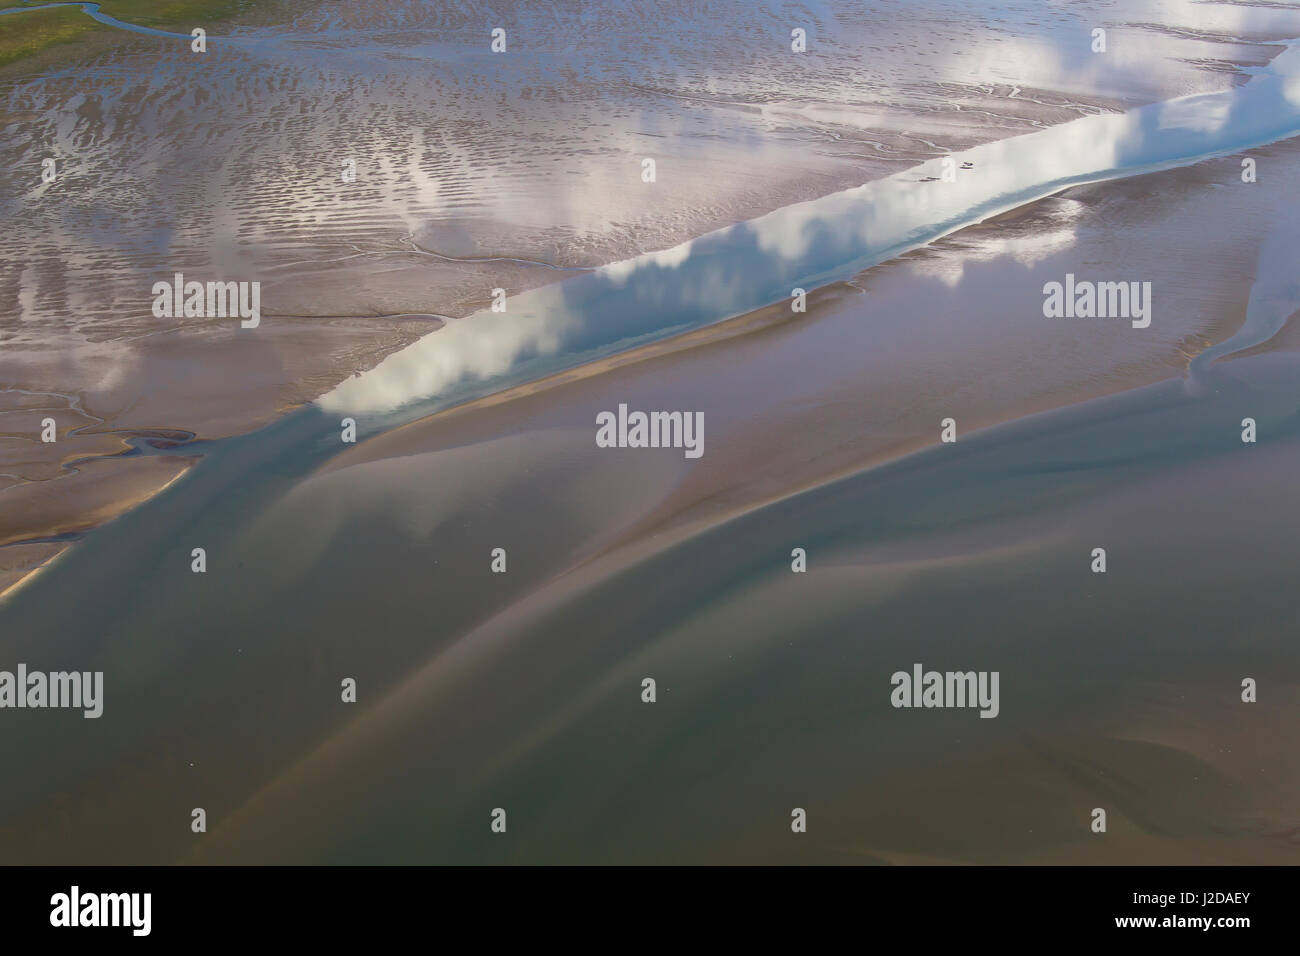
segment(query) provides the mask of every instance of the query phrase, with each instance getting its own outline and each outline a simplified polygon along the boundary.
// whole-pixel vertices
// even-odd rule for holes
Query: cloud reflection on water
[[[1041,131],[981,145],[821,199],[795,204],[656,253],[643,256],[511,298],[506,313],[482,312],[432,334],[326,394],[318,401],[326,410],[381,415],[414,401],[453,396],[460,386],[503,388],[666,336],[738,315],[786,299],[795,287],[809,288],[850,277],[867,267],[981,220],[1075,184],[1177,166],[1286,138],[1300,132],[1300,47],[1290,47],[1242,87],[1225,92],[1192,95],[1118,114],[1087,117]],[[960,168],[955,182],[944,182],[945,160]]]

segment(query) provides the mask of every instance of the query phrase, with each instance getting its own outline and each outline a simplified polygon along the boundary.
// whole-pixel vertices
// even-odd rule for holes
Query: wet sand
[[[444,413],[369,440],[246,505],[233,465],[204,511],[182,511],[181,485],[88,539],[58,569],[98,611],[93,629],[74,608],[52,605],[40,576],[8,608],[9,654],[107,669],[114,708],[94,732],[27,714],[19,762],[29,769],[2,804],[8,859],[311,862],[918,862],[1283,862],[1295,856],[1286,794],[1295,769],[1286,738],[1261,729],[1291,720],[1295,678],[1287,653],[1287,554],[1295,369],[1267,349],[1222,363],[1208,405],[1192,403],[1181,380],[1096,403],[1070,403],[1183,372],[1189,355],[1232,333],[1250,300],[1260,227],[1215,236],[1221,178],[1232,160],[1079,190],[948,240],[867,275],[870,297],[844,286],[799,318],[750,317],[713,344],[618,359],[610,369]],[[1149,338],[1122,324],[1045,328],[1038,301],[1017,298],[1061,266],[1050,255],[1023,263],[1013,239],[1061,230],[1065,202],[1072,257],[1095,261],[1163,247],[1139,233],[1207,237],[1177,261]],[[594,447],[594,411],[621,401],[644,404],[670,388],[676,405],[706,410],[706,456],[692,466],[675,449],[651,456]],[[1004,713],[994,722],[960,711],[901,715],[888,707],[888,673],[913,662],[1002,670]],[[982,332],[1036,357],[1017,378],[978,365]],[[1229,386],[1238,367],[1247,395],[1269,447],[1239,444],[1243,400]],[[895,456],[938,439],[938,411],[960,400],[958,445]],[[912,326],[871,321],[897,297],[935,305]],[[146,578],[108,575],[98,553],[153,555]],[[1235,703],[1237,674],[1268,674],[1267,706]],[[1065,410],[980,432],[974,424],[1018,414],[1030,400]],[[486,812],[510,807],[512,840],[489,843]],[[810,810],[809,840],[789,843],[789,807]],[[211,569],[196,588],[187,547],[209,544]],[[1111,549],[1112,574],[1091,576],[1087,553],[1099,541]],[[183,816],[201,804],[214,825],[196,845]],[[1269,150],[1273,173],[1298,168],[1294,145]],[[1108,806],[1111,832],[1091,841],[1086,814]],[[337,702],[341,675],[359,680],[357,712]],[[655,707],[639,702],[641,676],[660,679]],[[789,573],[793,546],[809,549],[809,574]],[[509,573],[489,572],[491,548],[508,549]],[[41,764],[34,748],[57,748],[67,769]],[[1081,357],[1123,357],[1106,376]],[[269,427],[266,448],[293,440]]]
[[[1204,398],[1189,397],[1181,380],[1005,426],[791,498],[624,562],[586,565],[488,616],[278,778],[195,850],[195,860],[549,862],[856,861],[1293,863],[1298,851],[1291,789],[1298,769],[1287,734],[1272,732],[1293,719],[1298,681],[1288,625],[1300,608],[1287,583],[1295,517],[1284,505],[1300,446],[1294,427],[1297,357],[1290,353],[1235,362]],[[1001,670],[1004,691],[999,719],[981,722],[973,711],[899,712],[888,707],[889,674],[916,661],[939,667]],[[330,487],[341,496],[380,482],[380,471],[346,483],[346,468],[281,513],[327,514]],[[562,534],[564,517],[549,510],[510,538],[528,561],[533,534]],[[468,572],[430,567],[430,608],[446,588],[468,600]],[[1235,425],[1244,407],[1268,424],[1264,447],[1242,446]],[[509,806],[520,835],[495,841],[484,821],[492,806]],[[806,843],[792,838],[786,824],[795,805],[819,822]],[[1243,676],[1269,687],[1268,707],[1238,700]],[[1104,543],[1113,562],[1106,577],[1089,572],[1090,549]],[[509,526],[481,527],[500,508],[473,512],[482,546]],[[789,547],[808,548],[809,574],[789,573]],[[1109,809],[1108,834],[1089,833],[1091,808]],[[659,703],[640,702],[640,679],[659,679]],[[435,473],[405,458],[411,481]],[[364,522],[334,527],[356,541]]]
[[[809,315],[770,324],[767,329],[674,355],[619,358],[615,369],[517,390],[508,402],[503,395],[388,432],[336,458],[285,500],[247,549],[256,551],[310,514],[338,514],[344,503],[384,487],[383,502],[330,529],[335,537],[364,541],[368,524],[398,524],[434,507],[439,520],[417,519],[411,535],[441,537],[462,511],[472,518],[478,540],[523,546],[529,561],[531,540],[546,541],[545,560],[562,569],[537,591],[503,608],[498,588],[480,583],[484,622],[439,653],[370,713],[327,742],[242,811],[215,851],[207,844],[198,859],[249,859],[266,851],[265,839],[280,839],[290,859],[475,859],[621,861],[729,860],[733,862],[787,860],[907,862],[1293,862],[1298,849],[1287,794],[1298,770],[1285,738],[1262,729],[1256,719],[1275,728],[1290,718],[1295,702],[1295,668],[1284,660],[1285,635],[1268,626],[1270,611],[1249,612],[1228,639],[1223,608],[1213,619],[1200,618],[1232,592],[1240,602],[1241,578],[1224,576],[1223,566],[1258,569],[1267,556],[1249,557],[1252,546],[1288,540],[1285,527],[1262,532],[1274,513],[1285,510],[1285,477],[1296,450],[1267,453],[1273,460],[1226,463],[1239,431],[1231,417],[1221,422],[1220,462],[1191,465],[1191,475],[1142,483],[1122,496],[1097,490],[1095,480],[1075,480],[1048,492],[1052,510],[1030,508],[1018,500],[1024,478],[1012,463],[989,498],[1000,503],[993,516],[970,517],[970,505],[937,506],[938,516],[917,512],[918,527],[870,548],[868,557],[822,559],[818,586],[808,595],[799,577],[782,570],[789,546],[809,540],[795,536],[760,559],[760,548],[720,545],[749,511],[749,526],[766,526],[764,503],[786,497],[791,508],[813,493],[794,494],[821,475],[895,457],[910,431],[914,446],[936,444],[939,414],[955,393],[934,382],[881,382],[883,360],[864,349],[845,362],[854,374],[834,375],[834,363],[823,356],[814,366],[795,344],[801,339],[821,342],[814,327],[823,326],[826,341],[850,342],[849,323],[866,324],[860,300],[844,291],[827,297]],[[1228,221],[1214,202],[1221,177],[1238,164],[1218,161],[1187,170],[1076,191],[937,245],[930,252],[871,272],[872,301],[887,309],[891,270],[912,298],[936,303],[934,320],[948,335],[922,325],[914,351],[875,325],[875,343],[898,374],[918,375],[921,352],[940,370],[954,367],[948,355],[962,355],[961,369],[984,386],[961,402],[961,420],[987,425],[1031,396],[1046,406],[1066,406],[1134,384],[1160,382],[1183,373],[1189,358],[1239,326],[1255,278],[1251,267],[1260,243],[1243,240],[1268,232],[1264,208],[1238,233],[1223,233],[1190,224]],[[1057,390],[1035,395],[1029,375],[1001,379],[1009,394],[998,398],[995,362],[982,377],[977,354],[931,288],[918,289],[921,275],[950,275],[946,263],[963,263],[952,290],[955,303],[979,302],[985,311],[972,326],[980,333],[990,332],[990,315],[1017,313],[1026,320],[1020,335],[998,334],[999,344],[1023,339],[1026,349],[1040,349],[1030,330],[1042,328],[1042,315],[990,289],[1038,288],[1037,281],[1009,281],[1009,271],[1026,267],[1004,251],[1020,231],[1036,240],[1027,246],[1041,252],[1060,203],[1106,207],[1104,218],[1077,211],[1071,219],[1070,257],[1096,262],[1108,255],[1122,255],[1138,273],[1166,276],[1161,316],[1191,320],[1184,326],[1170,323],[1122,366],[1129,380],[1097,379],[1086,365],[1039,360]],[[943,616],[945,626],[931,625],[923,661],[966,644],[1007,663],[1020,662],[1035,709],[1009,721],[1016,730],[996,733],[959,723],[973,715],[933,718],[941,736],[910,740],[920,757],[908,757],[887,743],[889,711],[860,726],[849,699],[809,713],[809,700],[824,704],[832,663],[851,669],[829,685],[847,696],[868,685],[860,641],[879,634],[894,648],[922,628],[909,618]],[[454,795],[439,797],[464,811],[414,847],[403,848],[379,826],[331,843],[336,849],[316,858],[314,849],[331,840],[306,819],[301,843],[270,831],[303,789],[341,794],[339,808],[315,811],[324,826],[338,814],[353,819],[378,813],[371,800],[401,800],[394,790],[368,774],[371,769],[383,779],[385,766],[401,766],[402,788],[420,789],[427,801],[447,789],[436,768],[456,767]],[[702,720],[728,749],[756,767],[716,767],[719,752],[709,752],[710,770],[727,780],[725,796],[712,784],[678,795],[674,809],[662,806],[666,781],[637,776],[648,747],[668,759],[667,741],[674,741],[673,761],[687,740],[661,727],[654,738],[637,710],[639,673],[683,674],[667,690],[688,695],[694,711],[679,721],[699,734]],[[590,433],[595,411],[623,400],[636,407],[668,388],[683,407],[704,408],[710,427],[709,451],[701,462],[582,447],[584,423]],[[528,812],[554,811],[530,822],[530,836],[500,857],[491,843],[457,835],[474,832],[472,803],[497,792],[533,792],[541,804]],[[704,585],[738,560],[771,563],[761,585],[738,590],[734,620],[711,610],[683,611],[685,634],[665,633],[656,600],[683,602],[680,594],[713,593]],[[770,412],[800,404],[773,384],[797,379],[799,368],[818,369],[806,406],[823,410],[835,394],[839,408],[870,408],[870,422],[898,422],[898,432],[886,428],[864,435],[860,425],[839,437],[825,425],[848,421],[845,414],[785,422]],[[796,849],[780,837],[781,797],[800,807],[809,801],[772,781],[802,780],[808,792],[838,795],[818,809],[826,818],[827,838]],[[1121,593],[1099,607],[1086,561],[1093,541],[1112,543],[1117,535],[1144,557],[1128,559]],[[585,545],[561,547],[573,535],[559,530],[579,512],[534,517],[542,487],[551,487],[543,514],[576,496],[587,503],[637,502],[637,511],[606,512]],[[726,687],[749,680],[769,688],[746,708],[754,727],[733,716],[715,726],[700,714],[708,696],[727,692],[705,690],[713,679],[700,672],[703,657]],[[1185,246],[1174,273],[1131,259],[1135,250],[1168,247],[1141,234],[1144,222],[1149,230],[1212,237],[1199,258]],[[1175,579],[1148,595],[1146,582],[1158,578],[1169,553],[1185,554],[1179,536],[1209,551],[1200,598],[1196,584]],[[613,795],[577,789],[593,780],[594,766],[628,750],[626,787],[635,787],[639,797],[621,793],[617,812],[598,802]],[[867,771],[855,788],[839,777],[835,754],[852,755],[866,746],[904,784],[874,785]],[[1256,711],[1239,702],[1227,659],[1242,662],[1242,673],[1270,673],[1276,699]],[[420,505],[435,475],[454,487],[472,484],[487,502]],[[1190,634],[1189,647],[1206,647],[1171,675],[1153,648],[1170,646]],[[510,701],[523,697],[517,708],[496,698],[491,709],[512,711],[512,718],[482,715],[468,694],[487,685]],[[1095,415],[1103,432],[1124,434],[1126,415],[1083,404],[1078,415]],[[1106,840],[1092,839],[1084,821],[1098,803],[1111,808],[1111,830]],[[735,817],[738,794],[756,792],[768,803],[746,796],[733,843],[718,833],[720,816]],[[1268,161],[1274,172],[1297,167],[1294,144],[1272,149]],[[412,766],[416,739],[457,748]],[[1283,336],[1225,364],[1229,367],[1292,342],[1295,328],[1289,325]],[[905,395],[911,406],[896,419],[882,414],[880,400],[887,394]],[[1145,434],[1159,439],[1160,427],[1129,428],[1137,460],[1160,459],[1139,450]],[[858,622],[861,639],[840,631],[827,638],[827,621],[841,616]],[[817,727],[815,736],[773,724],[772,711]],[[796,634],[816,640],[815,665],[800,664]],[[468,602],[474,574],[453,571],[458,602]],[[1270,592],[1262,581],[1253,581],[1249,591],[1270,606],[1292,600]],[[1141,627],[1142,651],[1116,650],[1131,626]],[[597,831],[610,848],[604,855],[585,810],[590,807],[611,831]],[[1169,599],[1171,588],[1180,607],[1166,615],[1140,610]],[[951,481],[940,482],[958,502],[966,498],[960,469]],[[1124,454],[1100,442],[1084,444],[1077,452],[1085,461],[1093,444],[1101,457]],[[792,688],[773,701],[772,681],[789,669]],[[607,640],[620,648],[601,665],[588,663]],[[649,461],[663,473],[655,495],[645,489]],[[956,734],[960,750],[936,757],[946,734]],[[1135,654],[1150,676],[1134,684],[1129,673]],[[446,723],[456,713],[476,715],[458,720],[466,736],[449,734]],[[981,259],[975,252],[996,238],[1002,254]],[[888,514],[892,499],[885,491],[868,512]],[[580,832],[563,824],[563,805],[583,821]],[[1061,656],[1075,666],[1091,658],[1096,657],[1083,675],[1071,675]],[[909,497],[907,481],[889,482],[884,468],[880,482]],[[1033,264],[1049,276],[1057,265],[1048,254]],[[1085,331],[1099,346],[1108,329],[1091,324]],[[309,567],[322,559],[322,551],[309,547],[302,558]],[[681,829],[695,806],[702,830]],[[506,501],[528,501],[528,517],[504,506]],[[671,829],[646,829],[646,820],[672,819]],[[1036,611],[1029,615],[1014,609],[1021,594]],[[843,838],[848,834],[878,833],[877,842]],[[700,559],[679,569],[681,555],[702,552]],[[482,767],[470,783],[461,783],[467,766]],[[338,777],[342,767],[364,785],[350,785]],[[1186,197],[1174,212],[1167,207],[1170,194]],[[965,617],[948,604],[979,606]],[[1037,464],[1029,472],[1050,477],[1053,468]],[[1067,357],[1093,352],[1089,349],[1064,347]],[[1135,332],[1114,330],[1115,346]],[[1039,424],[1039,443],[1056,430]],[[748,316],[738,334],[762,322]],[[1153,221],[1153,205],[1161,205],[1165,219]],[[499,732],[517,741],[509,748],[495,735]],[[832,514],[857,514],[851,509],[822,508]],[[609,514],[621,514],[622,528],[613,527]],[[1295,374],[1293,364],[1284,366],[1283,382]],[[872,470],[852,480],[871,484]],[[1084,477],[1091,473],[1081,462],[1072,467]],[[529,754],[543,750],[532,771]],[[708,746],[691,739],[690,753]],[[279,552],[276,566],[295,558]],[[1089,638],[1087,621],[1102,629]],[[752,414],[726,414],[733,405]],[[1115,246],[1120,232],[1132,245]],[[1261,533],[1235,531],[1244,523]],[[471,473],[466,458],[481,460]],[[731,667],[749,656],[748,668]],[[755,627],[770,637],[756,640]],[[1285,574],[1283,561],[1271,574]],[[974,666],[964,654],[958,665]],[[616,595],[602,600],[601,588]]]
[[[886,6],[815,14],[809,22],[814,47],[803,60],[788,54],[788,15],[778,4],[734,17],[685,5],[680,15],[692,30],[630,29],[621,9],[593,7],[581,17],[512,11],[517,44],[508,58],[491,59],[480,36],[482,10],[438,11],[398,0],[356,11],[310,2],[269,5],[220,24],[233,43],[215,43],[199,64],[183,42],[121,33],[68,61],[49,57],[4,69],[0,181],[8,228],[0,238],[0,385],[74,396],[104,423],[41,451],[39,469],[27,460],[30,441],[0,441],[0,471],[34,483],[24,494],[46,500],[29,518],[8,518],[7,540],[49,537],[59,528],[86,528],[130,505],[149,481],[140,467],[117,479],[119,508],[82,505],[115,493],[84,491],[77,473],[49,483],[51,470],[80,457],[113,453],[99,430],[171,429],[211,440],[255,428],[376,363],[431,327],[383,317],[413,313],[463,317],[485,306],[498,286],[511,294],[888,174],[944,152],[1179,93],[1230,88],[1243,78],[1229,67],[1264,64],[1285,16],[1255,10],[1258,29],[1238,42],[1225,12],[1159,8],[1101,65],[1074,52],[1070,38],[1089,13],[1027,18],[1015,32],[992,14],[957,25],[902,16]],[[177,270],[200,276],[263,281],[265,321],[255,336],[151,316],[149,287]],[[1157,28],[1192,15],[1220,29],[1199,35]],[[642,155],[656,157],[661,179],[651,187],[638,179]],[[56,184],[30,174],[48,156],[60,163]],[[572,36],[600,34],[602,48],[576,49]],[[973,64],[960,55],[971,42],[993,51]],[[357,160],[355,182],[339,179],[344,158]],[[557,72],[552,49],[568,49],[566,68]],[[946,55],[917,46],[919,31]]]
[[[1255,262],[1265,235],[1292,212],[1276,208],[1271,191],[1235,192],[1236,157],[1184,169],[1076,189],[993,219],[812,295],[807,314],[794,314],[785,303],[506,391],[376,436],[329,461],[326,472],[376,460],[429,453],[501,434],[593,426],[597,412],[618,406],[653,407],[668,393],[677,407],[703,410],[709,426],[708,451],[701,460],[674,463],[679,479],[658,506],[649,508],[637,531],[698,522],[702,527],[763,502],[936,443],[943,418],[955,417],[960,433],[1146,385],[1184,373],[1191,358],[1240,327],[1255,277]],[[1041,287],[1083,261],[1099,274],[1155,275],[1160,320],[1144,331],[1117,320],[1047,320],[1041,315]],[[1300,185],[1300,146],[1288,142],[1259,154],[1283,190]],[[1164,252],[1177,241],[1180,254],[1171,262]],[[589,467],[611,467],[598,456]]]
[[[0,594],[17,582],[28,559],[8,553],[15,543],[85,532],[121,514],[170,484],[195,458],[139,457],[131,442],[192,443],[194,456],[202,454],[203,442],[258,428],[336,384],[337,369],[364,366],[376,355],[408,345],[442,325],[440,318],[417,315],[357,323],[334,319],[276,317],[255,339],[230,325],[176,330],[151,336],[148,349],[106,342],[73,349],[33,348],[6,353],[1,364],[5,377],[22,385],[0,389],[0,493],[6,504],[0,516],[0,560],[7,572],[0,580]],[[41,441],[43,419],[55,420],[57,442]],[[179,420],[203,429],[198,436],[175,425]],[[64,393],[70,382],[79,388],[75,394]]]
[[[68,714],[12,712],[0,759],[22,770],[0,796],[0,858],[8,862],[1294,862],[1295,702],[1290,491],[1300,449],[1295,328],[1184,383],[1188,361],[1242,326],[1269,231],[1293,223],[1300,150],[1289,142],[1254,151],[1270,186],[1241,184],[1238,157],[1066,191],[815,292],[804,316],[777,307],[594,363],[375,435],[340,453],[336,414],[308,406],[276,418],[288,380],[316,383],[375,361],[363,328],[315,321],[306,330],[339,329],[316,362],[291,338],[275,357],[248,350],[235,329],[215,333],[223,356],[187,391],[226,434],[263,415],[264,429],[214,444],[184,479],[85,539],[0,605],[5,659],[104,671],[111,695],[99,722]],[[896,711],[889,706],[889,673],[914,663],[1002,671],[1002,713]],[[1043,318],[1042,282],[1084,270],[1100,278],[1150,277],[1158,290],[1153,324]],[[596,448],[594,414],[618,405],[705,411],[705,457]],[[159,427],[178,387],[146,400],[111,382],[82,406],[118,426]],[[367,311],[436,310],[413,264],[371,279],[389,298]],[[138,381],[188,381],[197,352],[150,335]],[[235,366],[253,383],[231,402],[221,376]],[[1260,420],[1261,444],[1243,447],[1238,422],[1247,413]],[[1088,572],[1089,551],[1103,543],[1112,557],[1107,576]],[[1261,678],[1260,704],[1238,701],[1240,676]],[[508,836],[490,834],[487,815],[499,805],[511,814]],[[938,445],[940,419],[957,418],[958,444]],[[1090,834],[1089,812],[1108,808],[1110,832]],[[189,572],[190,547],[209,551],[206,575]],[[809,833],[789,833],[794,806],[809,810]],[[790,573],[791,548],[808,549],[809,573]],[[359,704],[340,703],[341,678],[358,680]],[[209,833],[189,832],[194,806],[208,809]],[[659,701],[641,703],[641,679],[656,676]],[[489,570],[495,547],[508,550],[508,574]],[[13,546],[13,562],[41,560],[33,545]],[[113,462],[175,464],[163,454]],[[26,456],[33,473],[60,463]]]

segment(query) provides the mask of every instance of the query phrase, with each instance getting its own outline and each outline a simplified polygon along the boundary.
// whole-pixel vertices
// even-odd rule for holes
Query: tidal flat
[[[395,3],[284,3],[237,16],[203,61],[166,39],[132,36],[88,59],[4,76],[0,253],[0,568],[16,586],[0,597],[0,668],[104,674],[100,717],[31,708],[0,711],[0,761],[20,769],[0,795],[0,861],[30,863],[1295,863],[1296,717],[1293,475],[1300,451],[1300,304],[1289,267],[1300,227],[1295,10],[1247,4],[1039,4],[833,3],[807,17],[808,54],[790,55],[790,10],[774,4],[677,5],[666,22],[610,4],[561,11],[510,7],[508,54],[492,54],[484,8]],[[261,322],[155,315],[152,285],[177,273],[205,281],[260,281]],[[997,712],[892,705],[891,675],[918,668],[999,675]],[[623,408],[699,415],[703,454],[599,441],[600,425]],[[1145,282],[1144,315],[1047,314],[1049,286]],[[1109,25],[1108,60],[1087,47],[1093,21]]]

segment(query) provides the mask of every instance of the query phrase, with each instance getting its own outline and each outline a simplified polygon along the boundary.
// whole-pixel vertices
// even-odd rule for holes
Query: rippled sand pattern
[[[621,260],[695,240],[700,290],[787,278],[700,236],[868,182],[907,208],[922,162],[1086,116],[1241,86],[1300,29],[1297,10],[1267,5],[1158,0],[1111,2],[559,3],[299,2],[212,27],[208,53],[129,33],[53,67],[0,72],[0,589],[2,660],[104,672],[109,695],[102,724],[23,707],[0,736],[0,766],[22,768],[0,790],[0,858],[7,862],[1099,862],[1294,860],[1295,616],[1290,544],[1300,527],[1290,500],[1300,441],[1291,259],[1300,140],[1255,149],[1270,187],[1240,185],[1236,139],[1193,166],[1082,186],[973,224],[810,294],[807,314],[703,303],[691,334],[643,342],[688,311]],[[538,335],[495,356],[476,341],[493,287],[517,293],[616,261],[621,265],[531,295],[589,308],[564,360],[528,377]],[[1155,281],[1162,312],[1141,339],[1128,326],[1044,323],[1042,282],[1083,268]],[[1004,672],[1003,716],[901,714],[888,702],[889,673],[914,661]],[[592,443],[593,415],[622,403],[707,411],[709,458],[643,457]],[[154,319],[151,286],[174,275],[263,282],[263,324],[252,334],[232,320]],[[406,427],[361,413],[362,443],[337,442],[347,403],[309,402],[365,369],[394,393]],[[421,337],[436,361],[464,346],[465,395],[375,365]],[[1234,350],[1286,339],[1289,353],[1231,356],[1182,382],[1187,359],[1227,339],[1246,317]],[[1243,716],[1235,701],[1237,674],[1268,674],[1270,694]],[[1237,467],[1242,409],[1259,419],[1258,470]],[[1112,809],[1113,840],[1090,842],[1084,821],[1101,799]],[[1093,578],[1084,555],[1104,540],[1118,573]],[[508,803],[511,840],[495,840],[483,810]],[[789,807],[810,807],[809,839],[790,842]],[[938,423],[959,416],[961,444],[936,444]],[[1106,61],[1088,50],[1097,22],[1112,29]],[[57,446],[32,437],[45,415],[58,421]],[[661,681],[653,710],[635,692],[648,674]],[[187,825],[193,806],[211,814],[201,843]],[[339,700],[342,674],[362,688],[357,708]],[[498,576],[485,558],[508,547],[511,572]],[[788,51],[793,27],[807,29],[809,53]],[[808,574],[791,574],[792,548],[807,549]],[[55,158],[60,178],[42,185],[41,159]],[[508,31],[507,53],[488,50],[496,26]],[[642,158],[657,159],[657,182],[641,182]]]
[[[1087,49],[1090,24],[1114,15],[1105,3],[1046,8],[1032,0],[1003,4],[847,2],[788,9],[781,3],[432,4],[389,0],[358,5],[303,1],[262,5],[235,23],[211,24],[208,52],[192,53],[187,42],[120,32],[40,66],[10,65],[0,76],[0,386],[69,396],[98,421],[39,450],[40,468],[29,467],[31,434],[8,427],[0,436],[0,472],[21,483],[44,480],[41,497],[84,498],[67,463],[120,450],[119,437],[176,428],[208,439],[245,431],[318,396],[451,319],[483,309],[495,288],[518,292],[886,176],[942,154],[1096,113],[1189,92],[1222,90],[1245,81],[1237,67],[1266,63],[1286,31],[1288,11],[1167,1],[1133,5],[1134,23],[1116,32],[1104,66]],[[155,318],[152,285],[179,272],[191,279],[261,281],[263,323],[253,335],[232,320]],[[24,518],[9,528],[16,540],[44,537],[51,529]],[[808,52],[789,52],[793,27],[807,31]],[[507,30],[507,53],[489,51],[494,26]],[[658,163],[654,185],[640,181],[645,156]],[[56,182],[40,178],[44,159],[56,161]],[[60,526],[89,527],[87,513],[69,516]],[[355,161],[355,181],[343,181],[346,161]]]
[[[844,4],[796,17],[812,38],[809,54],[789,53],[792,14],[775,4],[519,5],[500,18],[510,40],[506,55],[490,53],[487,6],[398,3],[303,4],[291,22],[228,28],[235,38],[192,54],[185,43],[130,36],[94,62],[31,79],[10,75],[0,156],[6,228],[0,235],[0,341],[7,345],[131,338],[167,327],[149,314],[149,286],[174,271],[264,281],[267,313],[361,315],[416,310],[463,315],[486,299],[493,271],[437,257],[512,257],[570,267],[597,264],[666,246],[718,226],[887,174],[932,155],[1076,117],[1110,102],[1227,85],[1230,75],[1180,65],[1178,83],[1120,91],[1092,85],[1081,67],[1072,92],[1034,90],[1022,47],[1057,52],[1062,30],[1083,30],[1087,12],[1025,15],[1032,3],[974,20],[936,3],[927,15],[885,4]],[[1183,38],[1164,42],[1184,57],[1241,55],[1240,46]],[[553,269],[506,270],[512,291],[557,277]],[[658,159],[658,184],[650,189],[639,178],[641,157]],[[39,162],[49,156],[59,163],[59,181],[42,185]],[[1006,57],[963,59],[972,49],[1006,49]],[[341,182],[344,160],[356,161],[356,182]]]

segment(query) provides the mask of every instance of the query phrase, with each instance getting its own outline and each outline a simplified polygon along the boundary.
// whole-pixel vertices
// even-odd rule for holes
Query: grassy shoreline
[[[62,47],[66,49],[86,48],[115,34],[122,35],[126,31],[95,21],[78,7],[60,7],[0,15],[0,69]],[[98,0],[103,12],[123,21],[155,28],[187,33],[197,25],[207,29],[209,24],[232,17],[266,0]],[[41,5],[13,0],[0,0],[0,9],[6,10]]]

